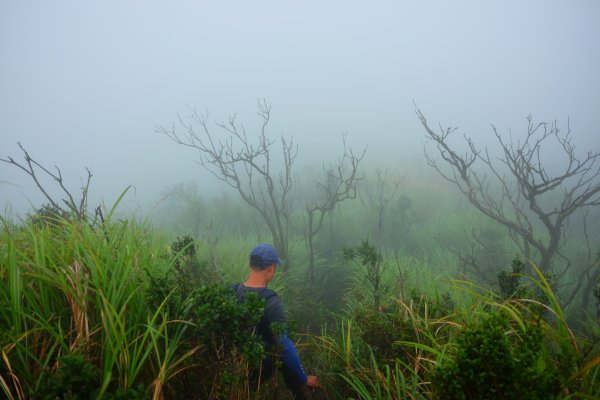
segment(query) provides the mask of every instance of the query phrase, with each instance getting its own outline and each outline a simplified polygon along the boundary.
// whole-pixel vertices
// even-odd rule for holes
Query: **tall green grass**
[[[64,364],[61,357],[70,354],[80,354],[100,371],[98,385],[92,388],[97,398],[110,398],[118,389],[132,390],[142,385],[145,395],[164,399],[169,383],[195,367],[202,362],[200,349],[184,342],[191,324],[167,312],[168,297],[151,310],[146,299],[150,276],[160,276],[172,268],[173,256],[168,240],[136,220],[120,220],[111,212],[105,225],[92,227],[85,223],[57,219],[43,224],[29,222],[18,225],[3,221],[0,237],[0,386],[5,397],[11,399],[30,399]],[[385,297],[381,310],[372,308],[373,299],[363,276],[354,275],[353,288],[345,297],[346,307],[336,315],[337,325],[333,330],[311,335],[299,346],[307,367],[322,378],[328,398],[358,398],[405,399],[428,398],[432,393],[432,377],[439,366],[451,360],[456,350],[455,340],[466,326],[478,323],[492,309],[508,315],[514,328],[509,334],[520,335],[532,320],[532,309],[544,310],[546,318],[535,321],[541,325],[552,361],[562,369],[560,398],[600,398],[600,361],[598,345],[576,335],[570,328],[565,310],[545,277],[539,274],[528,282],[541,295],[537,297],[504,300],[489,290],[467,281],[456,281],[453,288],[449,277],[459,273],[454,257],[432,239],[437,228],[455,235],[458,222],[450,216],[443,225],[415,227],[416,245],[430,258],[418,258],[405,252],[388,252],[388,269],[384,277]],[[253,245],[269,239],[250,234],[221,237],[203,237],[198,240],[198,257],[214,272],[215,283],[225,285],[246,280],[248,270],[248,254]],[[279,271],[272,286],[284,300],[288,311],[313,318],[317,315],[317,288],[306,287],[305,249],[302,238],[294,238],[290,245],[292,267]],[[393,326],[393,351],[386,353],[369,346],[358,312],[367,307],[374,322],[381,316]],[[336,285],[338,277],[358,273],[329,254],[322,261],[322,290],[346,290]],[[440,299],[449,292],[455,308],[447,313],[440,312]],[[347,231],[343,240],[360,239],[359,233]],[[395,351],[398,357],[381,356]],[[591,329],[598,331],[598,325],[591,322]]]
[[[69,354],[80,354],[100,371],[100,385],[94,389],[98,399],[119,388],[125,390],[141,385],[160,399],[161,386],[174,373],[183,356],[175,356],[180,331],[185,325],[165,318],[163,308],[148,309],[145,297],[146,274],[168,268],[164,241],[136,221],[109,219],[103,226],[93,228],[86,223],[58,218],[44,223],[27,223],[18,227],[4,222],[2,227],[0,264],[0,346],[2,353],[0,368],[0,386],[6,398],[15,399],[29,398],[46,378],[56,372],[60,365],[60,357]],[[167,325],[176,325],[176,329],[167,329]]]
[[[348,317],[339,323],[332,333],[326,331],[313,338],[313,350],[328,392],[333,393],[335,398],[376,399],[456,398],[440,396],[439,372],[459,355],[458,338],[467,330],[479,326],[493,314],[507,317],[509,329],[503,332],[511,346],[521,346],[530,353],[514,355],[533,358],[529,361],[513,359],[514,365],[498,365],[484,366],[473,371],[473,377],[488,367],[500,372],[505,368],[535,368],[527,371],[533,375],[520,378],[535,390],[537,376],[553,382],[556,399],[594,399],[600,397],[600,344],[597,336],[579,337],[573,332],[566,318],[566,314],[550,284],[538,269],[532,277],[523,276],[528,296],[521,298],[503,299],[498,295],[470,281],[455,281],[452,291],[455,307],[450,313],[444,313],[445,307],[440,308],[440,294],[435,292],[401,298],[384,310],[373,310],[369,296],[349,297]],[[532,332],[539,332],[542,343],[526,344],[533,339]],[[394,335],[390,341],[382,340],[381,333]],[[591,321],[591,332],[598,331],[599,325]],[[380,349],[387,343],[395,349]],[[394,358],[381,356],[394,353]],[[461,383],[464,376],[456,376]],[[459,370],[472,367],[464,365]]]

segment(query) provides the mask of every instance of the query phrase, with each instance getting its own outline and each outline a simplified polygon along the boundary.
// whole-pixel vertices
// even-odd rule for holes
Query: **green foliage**
[[[375,245],[371,244],[368,239],[362,241],[360,245],[355,248],[344,247],[342,253],[345,259],[353,262],[359,265],[364,274],[364,276],[371,286],[373,292],[374,306],[377,310],[381,304],[382,286],[382,278],[384,271],[383,257],[377,249]]]
[[[173,265],[176,271],[175,278],[175,284],[180,288],[182,292],[188,294],[201,283],[202,279],[201,273],[206,269],[206,263],[201,263],[196,259],[197,247],[194,239],[190,235],[186,235],[181,238],[177,237],[177,240],[171,244],[171,248],[174,255],[173,260]]]
[[[59,366],[54,372],[42,375],[40,383],[31,394],[31,400],[75,400],[96,399],[102,387],[102,379],[99,369],[94,365],[85,361],[83,355],[77,354],[68,354],[59,358]],[[103,398],[109,400],[138,400],[149,399],[150,397],[147,393],[144,385],[141,384],[136,387],[126,388],[119,387],[113,392],[104,392]]]
[[[20,225],[4,222],[0,240],[0,389],[6,398],[91,398],[99,392],[104,399],[146,399],[150,394],[169,399],[262,399],[265,393],[251,393],[247,381],[248,373],[265,352],[252,330],[265,305],[251,294],[243,303],[217,283],[239,281],[247,274],[247,251],[264,233],[228,230],[210,241],[180,235],[170,246],[161,236],[132,220],[109,218],[101,228],[65,218],[54,218],[48,209],[48,219],[29,220]],[[546,275],[535,281],[531,269],[516,259],[509,270],[497,276],[502,298],[465,280],[468,291],[445,293],[448,279],[455,275],[456,259],[434,240],[440,229],[459,239],[464,216],[442,215],[438,208],[426,213],[422,201],[398,203],[399,219],[406,221],[394,264],[383,259],[383,251],[368,240],[359,241],[364,231],[350,203],[336,211],[322,236],[333,235],[324,243],[319,262],[321,280],[314,286],[306,285],[306,270],[302,271],[303,240],[290,237],[290,243],[297,243],[293,256],[297,268],[278,274],[270,286],[286,297],[286,310],[299,320],[301,329],[314,332],[298,346],[306,369],[320,377],[324,387],[314,393],[315,398],[412,398],[502,398],[597,398],[600,394],[600,365],[597,322],[589,320],[587,333],[572,332]],[[334,258],[345,243],[361,243],[345,249],[345,264]],[[329,306],[335,302],[349,320],[336,325],[342,315]],[[221,213],[233,226],[230,209],[221,209]],[[473,216],[467,223],[476,226],[481,221]],[[600,285],[593,294],[600,303]],[[325,324],[338,327],[327,333]],[[496,391],[484,393],[485,385]],[[493,254],[487,259],[500,263]]]
[[[406,360],[406,356],[401,347],[397,345],[397,341],[407,341],[415,339],[413,333],[411,321],[388,312],[383,312],[370,308],[362,308],[357,310],[354,318],[360,330],[363,342],[369,345],[378,360],[388,361],[400,358]]]
[[[107,393],[101,398],[108,400],[146,400],[151,398],[143,384],[136,385],[138,386],[127,388],[118,388],[112,393]]]
[[[381,360],[363,340],[363,337],[353,324],[353,319],[339,321],[336,334],[324,332],[313,340],[316,347],[315,359],[311,360],[313,365],[318,366],[318,371],[329,395],[325,398],[339,399],[427,399],[425,392],[422,378],[405,363],[398,359],[394,360]]]
[[[154,272],[148,271],[149,283],[145,295],[151,308],[157,308],[164,304],[165,308],[171,316],[179,319],[184,317],[184,303],[191,295],[195,289],[211,283],[212,279],[209,278],[205,272],[207,268],[207,261],[198,261],[197,254],[198,247],[195,240],[190,235],[186,235],[181,238],[177,237],[177,240],[171,243],[172,256],[165,258],[172,267],[164,271],[160,271]]]
[[[0,313],[0,348],[4,350],[2,371],[10,371],[11,380],[0,380],[0,387],[9,399],[23,397],[35,388],[51,366],[60,366],[59,356],[73,352],[80,354],[98,370],[103,395],[121,387],[121,392],[132,390],[142,384],[146,387],[163,383],[174,371],[170,368],[181,360],[173,356],[172,348],[177,347],[178,336],[184,325],[180,322],[167,322],[169,318],[159,318],[164,312],[162,305],[150,308],[142,295],[147,271],[156,272],[164,267],[162,240],[134,221],[111,221],[112,210],[102,227],[93,227],[81,220],[57,219],[53,225],[27,223],[18,227],[5,227],[0,236]],[[67,374],[54,379],[59,384],[66,384]],[[67,359],[66,366],[74,365],[75,361]]]
[[[64,220],[69,219],[70,215],[62,210],[49,203],[47,203],[33,212],[28,214],[27,217],[28,222],[36,226],[41,227],[48,225],[58,225],[58,223],[61,219]]]
[[[167,389],[170,398],[218,398],[227,399],[237,397],[247,389],[249,371],[260,363],[264,355],[263,343],[259,337],[254,334],[254,330],[262,315],[265,302],[253,293],[249,293],[241,302],[231,289],[220,285],[210,285],[197,288],[191,292],[178,308],[171,309],[171,318],[177,318],[187,321],[187,328],[182,339],[182,344],[179,349],[179,354],[194,351],[185,370],[169,383]]]
[[[440,338],[444,338],[444,329],[438,329],[435,335],[423,331],[431,321],[441,320],[453,312],[455,305],[453,300],[447,293],[440,296],[430,297],[416,289],[411,289],[409,299],[396,299],[392,302],[386,303],[376,310],[371,307],[357,307],[352,316],[358,326],[362,341],[369,346],[377,360],[389,363],[398,359],[405,363],[410,363],[414,355],[414,348],[403,343],[421,341],[428,342],[427,336]]]
[[[411,288],[409,298],[403,301],[408,302],[411,304],[413,310],[412,314],[427,318],[440,319],[450,315],[455,311],[456,304],[449,292],[438,295],[431,296],[416,288]]]
[[[242,356],[252,365],[257,366],[264,354],[260,338],[253,333],[263,313],[265,302],[254,293],[249,293],[245,296],[244,301],[240,301],[230,288],[226,288],[219,286],[207,286],[196,290],[186,302],[186,319],[192,323],[191,334],[203,347],[203,352],[209,362],[226,362],[229,357],[237,357]]]
[[[355,248],[344,247],[342,251],[345,258],[352,261],[357,261],[367,268],[367,274],[370,276],[374,276],[377,271],[375,270],[378,264],[382,263],[383,259],[382,255],[376,249],[375,245],[371,244],[368,239],[362,241],[360,245]]]
[[[31,396],[32,400],[44,400],[67,399],[72,400],[93,399],[101,385],[100,375],[98,369],[92,364],[85,362],[82,355],[70,354],[61,357],[59,361],[60,366],[54,373],[43,375],[41,382]]]
[[[186,235],[181,238],[177,237],[177,240],[171,244],[171,248],[174,253],[179,253],[183,256],[188,257],[186,258],[191,259],[196,256],[197,247],[193,239],[190,235]],[[181,263],[178,258],[175,265],[179,267]]]
[[[512,268],[512,274],[502,270],[497,276],[498,282],[500,289],[500,294],[503,299],[519,298],[525,296],[525,288],[521,286],[520,281],[526,265],[518,258],[512,260],[511,266]]]
[[[422,392],[419,376],[415,374],[406,374],[400,363],[395,362],[390,365],[386,364],[382,366],[378,364],[376,357],[371,355],[370,365],[348,371],[340,376],[349,384],[352,393],[362,400],[380,399],[390,400],[413,399],[424,399],[428,398]]]
[[[193,352],[185,369],[167,384],[166,390],[171,398],[228,398],[236,393],[243,391],[247,383],[248,368],[258,365],[263,358],[264,350],[260,338],[254,335],[254,330],[260,319],[264,308],[264,300],[260,299],[254,293],[250,293],[241,302],[230,288],[224,287],[205,273],[208,262],[197,259],[198,248],[194,239],[187,235],[171,243],[172,257],[169,264],[173,266],[161,275],[149,275],[149,285],[146,291],[146,297],[150,307],[156,307],[162,304],[170,319],[185,321],[186,327],[181,338],[182,344],[176,353],[181,356]]]
[[[527,312],[535,318],[548,315],[546,307],[550,302],[548,296],[549,292],[543,289],[531,281],[533,277],[525,275],[526,264],[519,258],[517,257],[512,260],[511,265],[512,272],[501,271],[497,276],[500,292],[501,299],[506,300],[528,299],[531,300],[527,308]],[[544,275],[544,279],[549,285],[548,289],[555,293],[556,277]],[[521,282],[524,277],[528,278],[530,282]]]
[[[433,374],[432,383],[434,397],[440,399],[548,399],[557,397],[560,388],[557,369],[544,347],[544,333],[536,322],[528,323],[523,331],[514,328],[507,317],[499,312],[492,312],[484,315],[482,319],[464,328],[456,339],[456,348],[450,357],[438,365]]]

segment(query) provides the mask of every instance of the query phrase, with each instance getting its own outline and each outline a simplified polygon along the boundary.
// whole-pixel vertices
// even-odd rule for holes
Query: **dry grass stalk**
[[[16,398],[12,392],[9,385],[4,378],[0,374],[0,385],[7,397],[11,400],[17,399],[21,400],[26,398],[20,383],[19,379],[13,371],[8,357],[4,351],[2,351],[2,357],[5,364],[8,370],[10,378],[12,382],[12,386],[14,389],[16,394]]]
[[[67,278],[73,290],[66,294],[72,314],[72,322],[76,335],[74,340],[70,345],[71,352],[78,347],[82,342],[86,342],[90,335],[89,324],[87,313],[87,298],[88,288],[84,281],[85,270],[76,259],[71,265],[72,274],[67,274]]]

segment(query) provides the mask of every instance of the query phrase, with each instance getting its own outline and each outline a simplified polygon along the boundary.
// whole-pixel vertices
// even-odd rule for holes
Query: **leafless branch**
[[[287,248],[288,226],[291,212],[290,201],[290,193],[293,186],[292,172],[298,149],[291,138],[281,137],[280,142],[283,165],[279,173],[273,171],[275,148],[275,141],[268,137],[267,130],[271,113],[271,107],[265,100],[259,99],[257,106],[261,122],[258,135],[255,139],[249,137],[244,126],[237,122],[235,113],[225,122],[216,122],[215,126],[221,130],[216,134],[209,129],[208,112],[200,113],[195,109],[190,109],[190,114],[185,118],[179,116],[179,123],[184,132],[180,134],[174,123],[170,128],[158,127],[155,132],[165,135],[178,144],[197,150],[200,156],[199,163],[215,177],[237,190],[242,199],[259,213],[270,230],[274,244],[279,250],[282,258],[287,258]]]
[[[485,215],[507,228],[511,237],[527,256],[533,248],[536,252],[540,269],[546,273],[550,273],[555,259],[560,258],[563,268],[557,275],[565,273],[573,264],[560,252],[567,240],[566,236],[569,220],[574,212],[588,207],[600,205],[600,153],[590,151],[582,156],[576,155],[569,124],[566,133],[562,133],[555,122],[549,123],[544,122],[534,123],[532,117],[528,116],[527,131],[521,139],[515,141],[511,135],[507,138],[492,125],[492,129],[499,145],[500,156],[493,160],[487,149],[479,150],[470,138],[464,137],[468,149],[466,153],[461,155],[449,143],[450,136],[455,132],[455,128],[440,128],[439,133],[432,130],[422,112],[416,107],[416,113],[426,133],[427,138],[435,147],[436,151],[432,152],[425,147],[426,160],[442,177],[454,184],[473,206]],[[553,145],[561,150],[560,158],[565,159],[562,168],[556,172],[561,163],[555,163],[548,169],[546,149],[548,145]],[[547,199],[560,196],[559,202],[553,204]],[[449,167],[449,172],[441,166]]]
[[[402,177],[395,177],[391,175],[389,170],[381,170],[379,169],[375,171],[375,182],[371,183],[369,179],[365,179],[362,183],[359,195],[362,205],[366,212],[371,215],[374,220],[374,234],[379,252],[382,252],[382,246],[384,226],[386,212],[389,208],[391,203],[395,198],[398,192],[401,183],[403,179]]]
[[[358,167],[366,152],[366,148],[359,154],[355,154],[351,147],[347,146],[347,135],[342,133],[343,148],[344,152],[341,158],[335,162],[328,165],[323,165],[323,176],[322,180],[316,182],[322,196],[307,199],[305,203],[305,208],[308,221],[305,235],[307,239],[309,258],[309,280],[314,284],[315,276],[315,255],[314,240],[317,234],[321,229],[326,214],[333,210],[337,205],[346,200],[355,198],[357,190],[356,184],[360,178],[358,176]]]
[[[71,192],[65,185],[61,170],[55,165],[56,172],[51,171],[33,159],[19,141],[17,144],[23,153],[25,162],[23,165],[8,155],[6,159],[0,159],[2,161],[13,165],[27,173],[33,180],[38,188],[54,209],[58,210],[63,214],[68,214],[73,215],[79,219],[85,220],[87,216],[87,202],[90,182],[93,175],[89,169],[85,168],[87,173],[87,177],[82,187],[81,199],[76,201]],[[47,175],[58,184],[66,198],[62,199],[62,205],[52,197],[44,186],[40,181],[38,174],[38,169]]]

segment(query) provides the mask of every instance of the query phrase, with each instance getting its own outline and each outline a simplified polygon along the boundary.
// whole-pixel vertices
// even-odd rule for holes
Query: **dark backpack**
[[[277,344],[277,340],[264,313],[255,329],[256,334],[259,335],[267,346],[273,346]],[[244,290],[244,286],[239,283],[230,285],[230,287],[242,302],[247,292],[256,293],[259,297],[259,298],[264,300],[266,305],[269,299],[277,295],[274,291],[267,288],[265,288],[259,291],[252,291]]]

